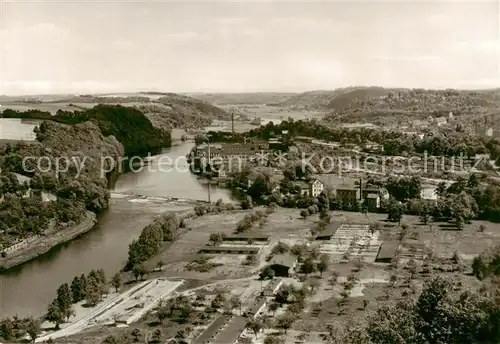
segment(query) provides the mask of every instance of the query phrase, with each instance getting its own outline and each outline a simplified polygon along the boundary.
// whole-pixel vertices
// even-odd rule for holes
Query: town
[[[500,121],[500,84],[498,80],[498,5],[492,2],[351,3],[347,2],[88,2],[0,2],[2,47],[0,93],[0,343],[121,344],[500,344]]]

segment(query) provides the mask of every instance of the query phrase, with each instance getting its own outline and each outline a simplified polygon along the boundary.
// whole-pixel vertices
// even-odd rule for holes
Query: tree
[[[329,256],[325,254],[324,254],[320,256],[320,261],[317,266],[319,271],[322,277],[322,273],[328,269],[329,265]]]
[[[311,258],[307,258],[303,263],[301,267],[301,271],[305,274],[307,275],[314,272],[316,267],[312,259]]]
[[[303,209],[302,211],[301,209],[300,216],[303,218],[307,218],[310,214],[308,210],[309,209]]]
[[[132,272],[136,280],[136,282],[139,277],[142,280],[144,276],[148,273],[147,269],[144,264],[139,264],[135,266],[134,266],[132,270]]]
[[[72,281],[70,288],[71,290],[71,294],[72,302],[76,303],[80,301],[84,298],[84,287],[82,284],[82,280],[77,276],[76,275]]]
[[[162,333],[161,329],[156,329],[153,333],[151,340],[156,343],[158,343],[162,341]]]
[[[72,300],[70,288],[68,284],[66,283],[65,283],[59,287],[57,291],[57,295],[56,300],[59,310],[64,319],[68,320],[71,315],[73,314],[72,307]]]
[[[27,320],[27,324],[26,331],[29,335],[33,344],[36,340],[41,329],[40,328],[40,323],[39,321],[34,319],[31,317],[30,316]]]
[[[420,221],[425,225],[427,225],[430,219],[430,214],[428,209],[427,206],[424,206],[421,211],[420,214]]]
[[[161,260],[160,259],[157,263],[157,265],[156,265],[158,270],[161,271],[164,264],[165,263]]]
[[[48,307],[47,312],[44,319],[55,324],[56,331],[57,329],[58,331],[60,324],[64,322],[64,317],[61,311],[57,302],[57,300],[53,300]]]
[[[264,340],[263,343],[264,344],[284,344],[285,342],[285,338],[277,336],[271,335],[267,335]]]
[[[288,313],[285,313],[277,319],[276,323],[276,327],[283,330],[286,334],[288,330],[292,325],[295,319],[294,316]]]
[[[481,254],[473,259],[472,265],[473,275],[480,280],[481,280],[486,277],[488,269],[488,267],[483,258]]]
[[[239,296],[233,295],[230,300],[231,310],[236,309],[234,308],[239,308],[240,314],[241,316],[242,310],[241,308],[242,304]]]
[[[311,291],[311,293],[313,293],[319,288],[321,284],[319,280],[317,279],[311,279],[313,280],[309,280],[308,284]]]
[[[260,331],[262,330],[263,326],[262,322],[261,322],[258,320],[252,320],[247,323],[247,327],[253,331],[256,338],[257,338]]]
[[[397,201],[393,201],[390,206],[389,209],[388,220],[394,222],[398,222],[398,225],[400,225],[403,215],[403,208],[401,204]]]
[[[121,274],[118,272],[112,277],[111,284],[115,289],[116,292],[118,292],[119,288],[120,288],[122,283],[121,278]]]
[[[196,145],[200,145],[208,142],[209,141],[207,136],[203,134],[197,134],[195,137],[195,141]]]
[[[269,309],[272,313],[273,311],[273,318],[274,316],[276,311],[279,307],[281,305],[277,304],[279,303],[273,302],[269,305]]]
[[[211,303],[211,307],[215,309],[219,309],[220,308],[224,305],[225,299],[223,295],[219,293],[216,296]]]
[[[223,243],[223,242],[226,237],[227,236],[223,233],[212,233],[211,235],[210,233],[209,241],[213,246],[217,246]]]
[[[266,266],[262,271],[259,276],[261,277],[259,278],[263,280],[268,279],[273,279],[275,276],[275,272],[270,266]]]

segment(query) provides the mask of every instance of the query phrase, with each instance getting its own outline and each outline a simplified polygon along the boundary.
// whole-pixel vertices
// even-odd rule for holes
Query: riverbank
[[[97,222],[97,218],[94,212],[87,211],[87,212],[83,220],[78,224],[72,227],[44,236],[42,236],[28,244],[26,248],[14,252],[5,257],[0,258],[0,271],[5,271],[30,261],[48,252],[53,248],[61,244],[68,242],[89,231],[94,227]]]

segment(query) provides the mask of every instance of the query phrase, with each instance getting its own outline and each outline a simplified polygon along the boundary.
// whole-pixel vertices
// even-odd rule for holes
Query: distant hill
[[[163,128],[192,128],[197,129],[210,125],[214,119],[223,120],[230,120],[230,115],[222,109],[201,100],[183,95],[172,93],[166,93],[156,100],[141,104],[134,104],[133,106],[144,112],[155,126]]]
[[[338,95],[346,91],[348,89],[342,88],[343,89],[329,90],[323,90],[309,91],[297,94],[287,99],[281,103],[282,106],[303,109],[323,109],[327,108],[328,104]]]
[[[208,102],[215,105],[241,105],[246,104],[250,105],[265,104],[279,104],[284,102],[295,95],[297,93],[291,93],[257,92],[255,93],[191,93],[185,94],[191,97]]]
[[[187,96],[174,93],[150,92],[143,93],[122,93],[102,95],[73,95],[50,97],[37,96],[36,100],[43,99],[39,102],[30,101],[33,97],[28,96],[22,97],[3,97],[3,108],[10,108],[20,111],[27,111],[31,109],[42,111],[47,111],[54,115],[59,109],[67,111],[76,110],[86,110],[99,104],[114,105],[121,105],[138,109],[146,115],[155,126],[165,129],[176,128],[199,128],[210,125],[214,119],[230,119],[230,115],[223,110],[207,102]]]
[[[311,91],[302,93],[294,96],[283,102],[282,105],[291,107],[319,109],[334,111],[363,110],[379,110],[388,109],[398,111],[416,111],[416,109],[424,107],[427,112],[431,109],[446,109],[451,108],[462,109],[468,106],[488,106],[500,101],[500,92],[497,90],[455,90],[451,89],[443,90],[410,89],[400,88],[386,88],[375,86],[367,87],[354,87],[342,88],[329,91]]]

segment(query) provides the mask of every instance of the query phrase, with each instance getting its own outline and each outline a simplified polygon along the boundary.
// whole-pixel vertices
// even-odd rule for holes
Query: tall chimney
[[[232,112],[231,114],[232,130],[232,134],[234,140],[234,132],[235,134],[234,129],[234,112]]]

